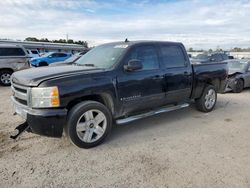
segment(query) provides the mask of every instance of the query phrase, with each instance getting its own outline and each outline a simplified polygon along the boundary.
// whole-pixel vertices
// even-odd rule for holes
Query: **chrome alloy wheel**
[[[11,74],[7,73],[5,73],[1,75],[1,79],[0,77],[2,83],[6,84],[10,84],[10,82]]]
[[[84,113],[78,120],[76,128],[77,136],[78,134],[79,139],[83,141],[83,142],[90,143],[94,142],[101,138],[105,132],[107,127],[107,121],[106,117],[103,112],[99,111],[100,110],[92,109],[94,110],[89,110]]]
[[[209,89],[206,95],[205,96],[205,107],[208,109],[212,109],[215,104],[216,100],[216,94],[214,90],[213,89]]]

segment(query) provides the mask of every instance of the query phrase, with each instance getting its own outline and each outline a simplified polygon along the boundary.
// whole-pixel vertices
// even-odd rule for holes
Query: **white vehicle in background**
[[[40,57],[39,53],[37,49],[26,49],[27,52],[29,56],[33,58],[34,57]]]
[[[29,61],[30,57],[27,52],[26,49],[21,46],[17,45],[1,44],[0,45],[0,85],[6,86],[10,86],[10,78],[13,72],[25,69],[30,68],[30,66]]]

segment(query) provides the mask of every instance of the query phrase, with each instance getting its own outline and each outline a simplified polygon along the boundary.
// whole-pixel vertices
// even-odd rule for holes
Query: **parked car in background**
[[[44,55],[40,57],[34,58],[31,59],[31,65],[36,67],[43,66],[48,66],[48,65],[56,62],[63,61],[67,59],[73,55],[69,53],[55,52],[50,52],[46,54],[44,54]]]
[[[34,57],[40,57],[39,53],[37,49],[26,49],[27,52],[29,56],[33,58]]]
[[[42,135],[56,137],[61,137],[64,130],[74,144],[82,148],[88,148],[93,147],[101,143],[110,132],[115,121],[118,124],[122,124],[160,113],[171,111],[187,107],[194,100],[198,110],[205,112],[209,112],[213,110],[216,104],[217,98],[217,92],[224,92],[226,84],[227,74],[227,63],[218,63],[191,65],[183,44],[171,42],[137,41],[132,42],[118,42],[101,45],[91,50],[76,61],[73,65],[49,67],[45,67],[42,69],[32,69],[15,73],[12,77],[12,84],[13,95],[12,97],[13,107],[17,114],[24,118],[25,123],[20,125],[16,128],[20,132],[16,135],[12,135],[12,138],[16,138],[19,134],[25,130]]]
[[[83,53],[85,52],[79,52],[81,53],[77,53],[73,55],[69,58],[64,61],[56,62],[49,65],[50,66],[58,66],[67,65],[71,65],[72,64],[85,54],[87,52]]]
[[[236,59],[232,60],[224,61],[228,63],[229,72],[228,75],[228,86],[226,90],[227,91],[231,90],[232,91],[236,93],[240,93],[244,88],[250,87],[250,59],[241,59],[239,60]]]
[[[22,46],[16,45],[4,44],[0,44],[0,85],[7,86],[8,86],[12,83],[10,83],[10,78],[13,72],[29,68],[30,67],[29,62],[30,57],[29,56],[27,53],[27,52]]]
[[[193,64],[206,63],[212,63],[221,62],[226,60],[229,59],[228,55],[227,55],[223,53],[215,53],[211,54],[200,54],[195,57],[194,57],[190,59]]]

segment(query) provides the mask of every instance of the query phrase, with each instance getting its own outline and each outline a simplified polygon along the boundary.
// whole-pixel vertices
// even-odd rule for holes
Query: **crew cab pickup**
[[[191,65],[188,56],[184,47],[181,43],[169,42],[145,41],[126,41],[124,42],[118,42],[101,45],[91,50],[71,65],[63,66],[43,67],[35,69],[26,70],[14,73],[11,80],[13,93],[12,100],[15,113],[23,117],[25,122],[16,128],[20,132],[11,138],[15,138],[25,130],[34,133],[47,136],[57,137],[61,137],[64,131],[76,146],[83,148],[88,148],[93,147],[101,143],[110,132],[113,124],[124,124],[145,117],[160,113],[187,107],[194,100],[199,111],[205,112],[209,112],[213,110],[217,100],[217,92],[224,92],[228,72],[226,63],[212,63],[195,65]]]

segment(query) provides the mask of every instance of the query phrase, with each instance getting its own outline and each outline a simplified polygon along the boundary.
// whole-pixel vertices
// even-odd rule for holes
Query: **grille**
[[[11,86],[13,93],[13,95],[16,100],[17,101],[22,104],[24,105],[28,105],[28,93],[29,87],[27,87],[19,85],[12,83],[12,86]]]

